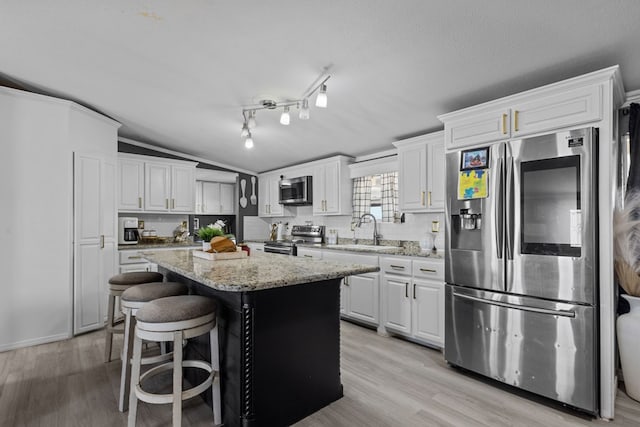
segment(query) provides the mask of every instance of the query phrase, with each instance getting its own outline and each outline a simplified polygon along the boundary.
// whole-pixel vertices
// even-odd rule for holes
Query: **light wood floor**
[[[397,339],[378,336],[374,331],[342,322],[342,379],[345,397],[298,423],[296,427],[331,426],[493,426],[640,426],[640,404],[619,391],[616,407],[616,419],[611,423],[579,416],[552,405],[532,400],[532,396],[512,393],[499,386],[491,386],[483,379],[463,374],[447,366],[440,352]],[[120,362],[103,363],[104,333],[99,331],[60,342],[0,353],[0,426],[65,426],[126,426],[126,415],[117,411]],[[184,403],[183,426],[213,426],[210,410],[198,397]],[[138,426],[165,426],[171,423],[171,405],[149,405],[141,403]],[[117,336],[113,354],[120,349],[121,336]]]

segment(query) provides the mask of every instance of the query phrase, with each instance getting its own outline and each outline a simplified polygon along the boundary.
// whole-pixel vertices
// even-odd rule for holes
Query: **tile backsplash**
[[[175,229],[184,221],[188,221],[188,215],[174,214],[169,215],[165,214],[139,214],[135,215],[131,214],[120,214],[119,216],[137,217],[139,221],[144,221],[144,230],[156,230],[158,236],[172,236]]]
[[[312,206],[298,206],[297,215],[292,217],[267,218],[251,217],[244,217],[245,240],[268,240],[269,234],[269,224],[281,222],[289,224],[289,229],[294,225],[303,224],[307,221],[311,221],[315,225],[325,225],[326,229],[336,229],[339,238],[372,239],[373,231],[373,221],[351,231],[352,216],[313,216]],[[431,232],[432,226],[432,221],[439,221],[440,230],[435,236],[435,244],[438,249],[444,249],[444,213],[405,213],[405,223],[378,223],[378,233],[382,235],[382,240],[402,240],[419,241],[427,232]]]

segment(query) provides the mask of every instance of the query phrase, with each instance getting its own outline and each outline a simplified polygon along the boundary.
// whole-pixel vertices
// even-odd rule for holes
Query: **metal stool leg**
[[[107,322],[105,336],[105,363],[110,362],[111,360],[112,345],[113,339],[114,314],[115,306],[115,297],[113,294],[109,294],[108,299],[108,303]]]

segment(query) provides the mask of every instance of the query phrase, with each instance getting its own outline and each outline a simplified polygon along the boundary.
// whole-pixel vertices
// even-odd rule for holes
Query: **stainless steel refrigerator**
[[[598,358],[597,211],[597,128],[586,128],[454,152],[447,155],[446,253],[445,264],[445,358],[449,363],[549,398],[596,415],[599,408]]]

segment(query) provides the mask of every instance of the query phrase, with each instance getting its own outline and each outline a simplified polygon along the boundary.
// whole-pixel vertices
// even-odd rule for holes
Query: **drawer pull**
[[[420,271],[424,272],[435,273],[436,273],[436,270],[432,269],[420,268]]]
[[[306,254],[302,256],[305,256],[303,257],[313,258],[313,256],[312,255],[308,255]]]
[[[405,268],[404,266],[392,265],[389,266],[394,269],[404,270]]]
[[[129,256],[128,259],[140,259],[143,257],[141,256],[137,255],[139,256]]]

